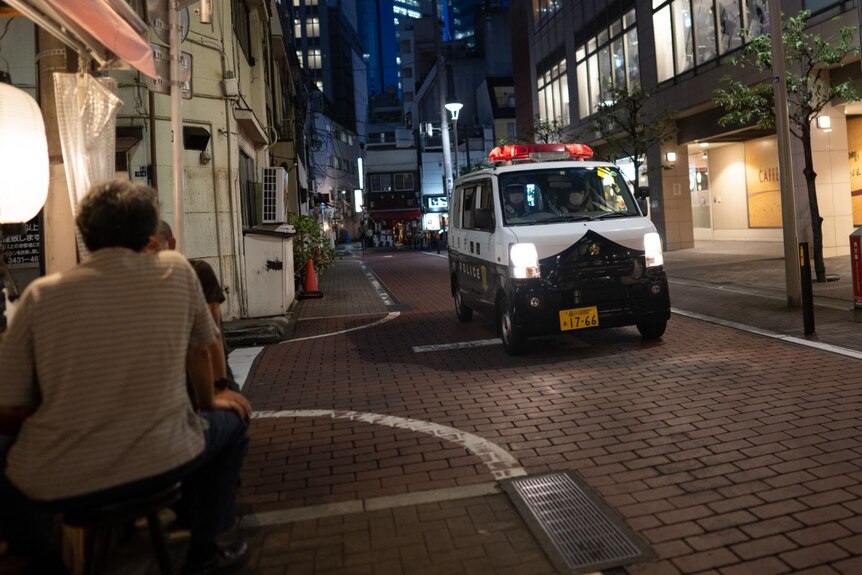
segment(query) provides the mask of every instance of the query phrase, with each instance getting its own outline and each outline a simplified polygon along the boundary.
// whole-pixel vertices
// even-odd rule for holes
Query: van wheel
[[[643,339],[658,339],[662,337],[666,330],[667,323],[667,319],[662,318],[660,319],[639,320],[636,325]]]
[[[509,355],[521,355],[526,349],[526,339],[515,325],[511,309],[505,297],[499,300],[498,314],[499,328],[504,348]]]
[[[460,286],[456,284],[454,291],[455,312],[459,321],[466,323],[471,321],[473,316],[473,309],[467,306],[463,303]]]

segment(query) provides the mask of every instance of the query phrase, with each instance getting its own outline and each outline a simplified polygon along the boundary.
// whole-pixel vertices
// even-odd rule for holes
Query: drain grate
[[[653,557],[653,553],[647,544],[623,522],[622,518],[601,499],[582,479],[571,471],[534,476],[520,477],[501,482],[501,486],[511,499],[558,570],[563,573],[575,574],[598,571],[637,562]]]

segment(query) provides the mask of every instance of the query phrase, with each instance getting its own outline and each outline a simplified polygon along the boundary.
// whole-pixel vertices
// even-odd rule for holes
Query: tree
[[[336,254],[322,228],[316,219],[310,216],[289,212],[287,218],[288,223],[295,227],[296,235],[293,242],[294,264],[294,270],[295,280],[301,284],[304,283],[307,261],[311,259],[317,273],[321,273],[333,265],[336,260]]]
[[[811,12],[804,10],[798,16],[787,18],[782,34],[785,51],[789,130],[802,144],[804,159],[803,173],[806,181],[812,232],[812,249],[817,282],[827,281],[823,251],[822,218],[819,211],[811,144],[811,124],[829,102],[835,98],[851,101],[858,100],[859,96],[851,80],[832,85],[827,71],[841,64],[847,56],[856,52],[850,45],[854,28],[843,27],[827,39],[804,31]],[[773,89],[769,79],[750,87],[725,75],[724,86],[715,92],[714,101],[727,112],[719,121],[719,125],[753,125],[765,129],[774,128],[775,122]],[[759,71],[772,70],[771,38],[769,34],[749,38],[743,34],[743,38],[748,41],[740,57],[730,59],[731,63],[740,67],[752,65]],[[771,109],[774,113],[763,113]]]
[[[538,114],[534,119],[534,123],[530,134],[529,135],[530,143],[561,143],[565,141],[566,135],[565,126],[561,117],[556,117],[551,120],[543,120]]]
[[[611,159],[630,158],[634,166],[636,185],[640,167],[644,163],[646,154],[650,147],[667,141],[673,136],[674,126],[669,112],[652,112],[650,106],[651,91],[638,86],[629,91],[624,88],[612,88],[609,99],[600,103],[589,124],[589,130],[599,133],[607,142],[614,153]]]

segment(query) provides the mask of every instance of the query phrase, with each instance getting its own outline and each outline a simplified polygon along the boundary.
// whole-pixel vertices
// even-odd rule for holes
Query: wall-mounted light
[[[817,117],[816,122],[817,127],[825,131],[831,131],[831,117],[821,115]]]
[[[709,143],[707,142],[700,142],[699,145],[702,148],[707,148],[709,147]]]
[[[666,161],[671,162],[675,162],[677,158],[676,156],[676,152],[672,151],[665,153],[665,157]]]

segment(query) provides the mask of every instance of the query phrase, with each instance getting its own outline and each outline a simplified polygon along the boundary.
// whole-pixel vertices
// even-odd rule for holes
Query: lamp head
[[[450,112],[453,121],[457,121],[460,110],[464,107],[462,103],[453,102],[445,104],[445,108]]]

